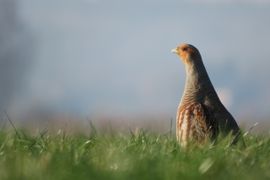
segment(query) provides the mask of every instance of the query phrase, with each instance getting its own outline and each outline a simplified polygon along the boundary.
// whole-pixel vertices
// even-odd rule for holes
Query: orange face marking
[[[182,59],[184,63],[189,63],[190,56],[191,57],[195,55],[196,55],[197,51],[194,47],[188,44],[182,44],[180,45],[175,49],[177,49],[177,53],[176,54]]]
[[[180,45],[178,49],[179,49],[179,56],[184,60],[186,60],[189,54],[190,49],[188,45],[186,44],[182,44],[184,45]]]

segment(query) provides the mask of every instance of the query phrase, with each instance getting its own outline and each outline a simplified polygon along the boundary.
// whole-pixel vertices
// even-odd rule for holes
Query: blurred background
[[[183,63],[169,51],[180,43],[185,42],[195,45],[200,51],[211,79],[222,101],[241,125],[252,124],[259,121],[259,126],[266,128],[263,123],[267,123],[270,115],[270,44],[270,0],[222,0],[218,1],[210,0],[191,0],[187,1],[171,0],[139,0],[135,1],[117,0],[0,0],[0,105],[2,121],[6,127],[7,118],[4,112],[8,112],[11,120],[32,127],[47,128],[58,123],[60,127],[68,127],[73,128],[79,123],[92,121],[115,128],[137,127],[145,126],[155,129],[170,130],[172,118],[174,123],[175,113],[183,91],[185,77]]]

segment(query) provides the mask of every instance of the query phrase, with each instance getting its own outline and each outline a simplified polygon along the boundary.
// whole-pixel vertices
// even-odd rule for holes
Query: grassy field
[[[173,136],[169,134],[165,135],[152,134],[141,130],[135,133],[124,134],[116,133],[99,134],[94,132],[88,136],[84,135],[67,135],[61,131],[54,135],[47,133],[40,133],[34,136],[21,132],[17,134],[13,132],[0,132],[0,180],[10,179],[31,180],[46,179],[51,180],[55,179],[59,180],[64,179],[126,179],[130,180],[147,179],[166,179],[170,180],[175,179],[260,179],[270,179],[270,138],[250,135],[245,136],[246,146],[237,145],[232,147],[228,146],[230,139],[222,140],[215,144],[208,143],[202,147],[191,147],[185,150],[179,147]]]

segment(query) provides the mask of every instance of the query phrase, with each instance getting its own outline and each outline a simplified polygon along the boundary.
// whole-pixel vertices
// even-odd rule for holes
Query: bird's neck
[[[191,102],[201,102],[204,95],[210,92],[214,92],[215,95],[215,91],[207,73],[207,72],[202,62],[203,61],[197,61],[197,64],[189,64],[185,66],[186,74],[186,79],[184,91],[181,101],[182,106]]]

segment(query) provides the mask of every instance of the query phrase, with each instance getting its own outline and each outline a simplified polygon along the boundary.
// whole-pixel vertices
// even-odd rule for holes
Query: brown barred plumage
[[[239,128],[236,122],[230,113],[226,109],[220,101],[204,67],[199,51],[194,46],[187,44],[183,44],[172,50],[172,52],[176,53],[183,61],[185,65],[186,73],[186,80],[184,92],[180,103],[177,111],[176,124],[176,135],[177,139],[182,146],[186,146],[189,141],[196,141],[201,143],[205,141],[210,138],[215,138],[220,131],[227,133],[232,132],[236,137],[239,133]]]
[[[186,146],[187,143],[189,139],[192,139],[199,142],[203,142],[207,139],[210,134],[209,135],[208,128],[206,122],[206,117],[204,113],[204,111],[201,104],[197,103],[191,103],[191,104],[181,109],[178,114],[177,119],[177,130],[178,128],[177,135],[177,139],[182,145]]]

